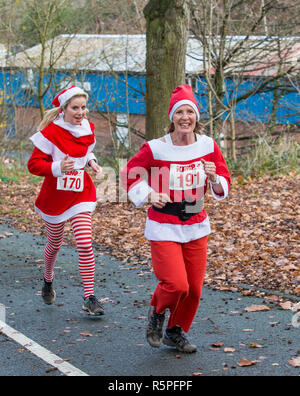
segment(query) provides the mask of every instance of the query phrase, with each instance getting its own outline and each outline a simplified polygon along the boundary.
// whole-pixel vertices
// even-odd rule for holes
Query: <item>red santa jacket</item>
[[[61,117],[58,121],[53,122],[30,138],[35,147],[27,165],[30,173],[44,177],[44,181],[42,185],[41,190],[35,202],[35,210],[42,215],[43,219],[51,223],[58,223],[66,220],[79,213],[94,210],[96,205],[96,191],[93,183],[89,175],[83,169],[90,160],[96,158],[92,153],[95,143],[94,125],[85,119],[79,127],[68,123],[66,124]],[[73,173],[69,174],[69,179],[63,177],[67,176],[61,173],[61,161],[68,153],[69,159],[73,159],[75,163]],[[77,183],[78,187],[83,181],[83,185],[78,189],[69,189],[72,183],[75,184],[79,174],[78,170],[82,170],[81,180]],[[61,184],[66,189],[59,189],[58,178],[61,178]],[[67,180],[69,184],[64,186]]]
[[[148,195],[153,190],[167,193],[170,197],[172,202],[179,202],[184,198],[202,199],[206,193],[208,185],[207,178],[203,170],[201,159],[216,163],[216,172],[220,177],[220,181],[224,192],[223,196],[217,195],[211,187],[213,197],[218,200],[226,199],[230,189],[230,175],[224,158],[216,142],[211,138],[205,135],[197,135],[197,141],[193,144],[185,146],[174,146],[169,133],[165,138],[165,142],[160,139],[154,139],[144,144],[139,151],[128,163],[121,173],[122,186],[127,190],[129,197],[138,208],[148,201]],[[210,223],[205,209],[196,214],[186,221],[182,221],[176,216],[159,212],[150,207],[147,216],[145,232],[146,238],[150,240],[168,240],[180,242],[187,242],[210,234]]]

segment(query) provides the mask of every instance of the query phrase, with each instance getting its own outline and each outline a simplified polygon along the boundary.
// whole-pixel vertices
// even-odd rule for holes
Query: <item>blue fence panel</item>
[[[114,74],[90,72],[85,72],[75,76],[75,80],[86,83],[91,88],[89,106],[90,111],[95,110],[116,113],[145,114],[145,75],[139,74],[128,74],[122,73]],[[38,107],[38,102],[34,92],[37,88],[38,78],[34,79],[34,90],[29,90],[28,76],[26,71],[0,72],[0,90],[5,92],[6,102],[11,103],[12,99],[17,106]],[[236,103],[235,116],[237,120],[264,122],[269,122],[272,113],[273,92],[258,93],[244,101]],[[300,96],[296,91],[284,94],[280,99],[277,114],[277,122],[285,124],[297,124],[300,120],[299,108]],[[70,84],[74,79],[74,74],[66,71],[56,73],[49,91],[44,98],[44,104],[46,108],[52,107],[51,102],[55,94],[61,91],[64,85]],[[232,95],[240,96],[254,87],[258,80],[245,80],[236,88],[234,79],[227,79],[226,84],[226,90],[230,100]],[[208,118],[207,86],[203,77],[198,77],[196,95],[202,117]],[[44,79],[45,86],[50,78],[47,74]],[[225,113],[223,119],[229,115]],[[223,102],[226,103],[226,97]]]
[[[265,123],[271,120],[273,107],[274,93],[266,88],[265,92],[260,92],[244,100],[238,101],[235,108],[235,118],[240,121],[261,122]],[[284,124],[298,124],[300,121],[300,96],[298,92],[290,92],[283,94],[279,101],[276,116],[276,122]],[[226,82],[225,97],[223,101],[224,104],[228,103],[233,99],[237,99],[253,89],[263,82],[263,80],[256,80],[246,79],[242,82],[240,81],[236,82],[232,79],[227,79]],[[208,103],[207,86],[204,79],[200,78],[197,82],[197,92],[196,96],[202,117],[207,118],[208,116]],[[221,118],[225,120],[228,115],[226,111]]]

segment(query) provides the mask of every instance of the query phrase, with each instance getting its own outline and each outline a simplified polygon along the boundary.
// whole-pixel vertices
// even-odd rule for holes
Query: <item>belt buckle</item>
[[[186,221],[190,219],[193,215],[195,213],[188,213],[186,212],[186,208],[187,206],[191,206],[195,205],[195,202],[190,202],[184,199],[184,200],[181,201],[181,206],[179,214],[179,216],[178,216],[181,221]]]
[[[203,198],[199,201],[189,201],[185,199],[182,200],[181,205],[180,211],[178,216],[181,221],[186,221],[188,220],[194,215],[201,212],[203,210],[204,204],[204,200]],[[196,206],[199,205],[196,212],[194,211],[190,211],[188,214],[186,211],[186,207],[189,206]]]

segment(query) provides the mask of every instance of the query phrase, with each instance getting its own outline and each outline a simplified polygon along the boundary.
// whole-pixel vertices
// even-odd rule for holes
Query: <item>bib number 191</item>
[[[200,161],[185,165],[179,164],[171,164],[170,169],[170,189],[177,190],[187,190],[196,188],[203,187],[205,183],[205,175],[203,165],[201,161]]]

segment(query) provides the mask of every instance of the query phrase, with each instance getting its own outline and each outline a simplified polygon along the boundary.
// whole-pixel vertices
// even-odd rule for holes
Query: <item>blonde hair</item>
[[[82,94],[78,94],[73,96],[62,106],[53,108],[47,111],[46,112],[44,117],[40,123],[38,127],[39,130],[41,130],[47,127],[49,124],[57,119],[58,119],[61,110],[65,110],[72,99],[76,97],[85,97],[87,101],[88,99],[88,94],[86,93]]]

